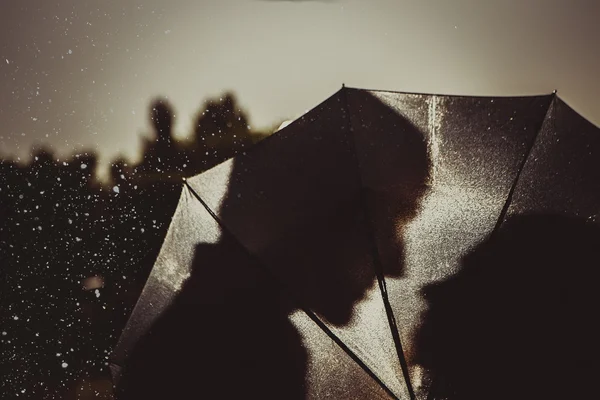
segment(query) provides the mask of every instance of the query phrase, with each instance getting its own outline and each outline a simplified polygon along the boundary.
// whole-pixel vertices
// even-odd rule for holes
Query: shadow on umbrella
[[[117,397],[122,399],[183,398],[191,396],[211,399],[218,398],[304,399],[310,391],[307,381],[310,355],[307,346],[290,317],[296,310],[303,310],[336,327],[344,327],[352,322],[355,307],[377,283],[377,274],[396,277],[403,273],[399,226],[414,217],[427,187],[430,163],[427,146],[422,133],[408,121],[372,96],[363,94],[362,108],[376,117],[376,123],[362,122],[358,155],[344,141],[353,141],[352,133],[340,132],[340,123],[328,108],[314,110],[311,119],[292,125],[253,150],[251,156],[235,158],[227,185],[227,192],[216,215],[224,224],[218,243],[197,245],[188,278],[169,306],[137,342],[129,355],[118,385]],[[361,393],[363,382],[340,376],[329,381],[338,381],[346,393]],[[240,237],[258,244],[252,254],[240,244]],[[381,271],[373,271],[373,257],[378,251]],[[235,221],[235,237],[227,230],[228,221]],[[339,362],[329,349],[331,368]],[[258,195],[263,196],[263,201],[248,200]],[[170,295],[152,292],[155,298]],[[337,346],[331,340],[325,346]]]
[[[423,294],[429,305],[418,339],[419,347],[418,362],[432,372],[434,383],[430,395],[431,399],[467,400],[484,399],[589,399],[597,397],[597,385],[600,330],[597,323],[599,299],[597,287],[600,276],[598,265],[600,258],[600,228],[577,218],[549,215],[529,215],[510,218],[497,233],[464,258],[462,271],[445,281],[425,287]]]

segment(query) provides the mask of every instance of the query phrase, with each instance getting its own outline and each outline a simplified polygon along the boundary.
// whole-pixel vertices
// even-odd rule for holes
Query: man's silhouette
[[[423,135],[408,122],[370,95],[364,93],[363,105],[371,107],[394,145],[375,149],[366,146],[365,152],[378,151],[380,157],[389,161],[378,184],[362,189],[356,158],[345,146],[335,153],[322,149],[330,145],[340,147],[335,136],[353,138],[349,133],[331,133],[339,129],[339,121],[327,116],[332,112],[326,107],[313,111],[310,120],[297,122],[249,155],[236,158],[229,173],[227,193],[221,201],[217,215],[224,228],[217,244],[197,244],[189,277],[172,303],[134,348],[124,368],[118,395],[122,399],[183,398],[221,398],[304,399],[307,392],[305,380],[308,356],[298,333],[289,319],[290,314],[301,308],[336,326],[344,326],[351,321],[355,305],[377,281],[373,268],[374,222],[381,215],[373,213],[373,206],[385,207],[392,227],[413,217],[428,176],[428,154]],[[293,141],[304,141],[303,134],[316,136],[321,149],[297,156]],[[400,257],[386,265],[385,274],[396,276],[401,273]],[[300,158],[296,165],[292,157],[309,158],[317,167],[305,164]],[[281,219],[292,221],[289,227],[282,225]],[[352,188],[346,193],[339,193],[338,188]],[[327,174],[334,174],[331,181],[321,177]],[[378,238],[392,232],[375,232]],[[374,141],[382,132],[371,132]],[[371,161],[377,161],[377,155],[371,155]],[[403,200],[395,203],[401,192]],[[240,237],[246,241],[243,247],[240,243]]]

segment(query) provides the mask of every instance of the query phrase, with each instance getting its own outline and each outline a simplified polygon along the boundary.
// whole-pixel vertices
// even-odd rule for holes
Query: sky
[[[473,95],[511,95],[544,94],[557,90],[560,97],[596,125],[600,125],[600,23],[600,2],[595,0],[320,0],[0,0],[0,156],[29,160],[33,146],[47,146],[63,158],[75,151],[96,150],[104,167],[119,154],[134,160],[139,156],[140,136],[149,133],[149,103],[156,97],[168,97],[176,112],[175,135],[186,136],[196,113],[207,98],[218,97],[228,89],[236,93],[253,127],[265,127],[300,115],[339,90],[343,83],[352,87],[426,93]]]

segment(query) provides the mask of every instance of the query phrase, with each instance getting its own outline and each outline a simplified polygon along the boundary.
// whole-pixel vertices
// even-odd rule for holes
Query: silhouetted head
[[[552,215],[514,216],[500,230],[465,258],[462,270],[446,281],[426,287],[424,296],[429,305],[418,339],[418,362],[431,372],[433,380],[433,392],[437,397],[452,400],[499,399],[589,399],[598,397],[595,381],[600,371],[600,329],[597,322],[600,296],[597,288],[600,276],[600,228],[580,219]]]
[[[418,213],[421,202],[429,190],[431,178],[432,164],[428,135],[422,124],[417,127],[416,122],[405,117],[404,113],[419,115],[422,109],[428,109],[427,97],[420,97],[407,102],[405,108],[387,104],[378,96],[368,92],[350,90],[348,95],[356,145],[356,149],[371,222],[374,228],[379,255],[385,275],[389,277],[400,277],[404,271],[404,254],[403,231]]]
[[[356,128],[343,130],[348,118],[340,113],[335,99],[325,103],[277,133],[277,137],[267,139],[268,143],[260,144],[247,155],[236,158],[229,173],[227,193],[222,200],[219,215],[234,232],[262,261],[265,267],[271,271],[301,299],[304,305],[335,325],[344,325],[350,322],[356,305],[377,282],[376,271],[383,266],[383,273],[389,276],[399,276],[403,270],[402,245],[399,232],[414,216],[427,187],[430,163],[426,140],[423,134],[401,115],[368,93],[362,93],[366,97],[359,99],[363,120],[368,116],[370,123],[352,123]]]

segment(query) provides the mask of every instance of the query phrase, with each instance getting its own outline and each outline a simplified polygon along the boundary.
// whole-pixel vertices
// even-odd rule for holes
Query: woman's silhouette
[[[598,286],[600,275],[600,227],[577,218],[552,215],[513,216],[499,230],[464,259],[462,271],[447,280],[424,289],[424,296],[430,305],[419,335],[418,362],[431,372],[433,380],[430,398],[456,400],[495,399],[597,399],[597,377],[600,372],[600,329],[597,322],[599,301]]]

